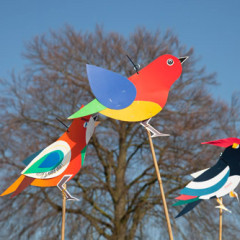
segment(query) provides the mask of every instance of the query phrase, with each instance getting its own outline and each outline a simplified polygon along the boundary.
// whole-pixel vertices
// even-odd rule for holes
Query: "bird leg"
[[[214,208],[218,208],[222,209],[231,213],[231,211],[224,206],[222,200],[221,200],[218,198],[216,199],[219,205]]]
[[[146,120],[141,122],[140,124],[152,133],[151,137],[154,138],[152,137],[166,136],[170,136],[169,134],[165,134],[161,133],[158,131],[153,127],[149,124],[149,122],[151,119],[152,118]]]
[[[57,185],[57,186],[65,195],[67,200],[78,200],[76,201],[80,200],[76,198],[71,195],[67,190],[68,189],[65,189],[63,185],[70,179],[72,175],[64,175]]]

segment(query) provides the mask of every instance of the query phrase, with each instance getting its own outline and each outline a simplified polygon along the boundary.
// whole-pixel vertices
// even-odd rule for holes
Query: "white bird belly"
[[[215,196],[218,198],[223,196],[229,193],[235,189],[238,185],[240,181],[240,176],[234,175],[235,176],[230,176],[225,184],[217,191],[213,193],[201,196],[200,199],[208,199]]]

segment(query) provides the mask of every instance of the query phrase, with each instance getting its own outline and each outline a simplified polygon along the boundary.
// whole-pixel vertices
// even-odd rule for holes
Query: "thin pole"
[[[163,204],[164,208],[165,215],[167,222],[169,238],[171,240],[173,240],[173,236],[171,226],[170,220],[168,212],[168,209],[165,197],[165,195],[163,187],[162,180],[160,174],[159,168],[157,162],[154,148],[150,132],[147,128],[146,130],[148,134],[149,142],[152,154],[154,164],[160,189],[162,197]]]
[[[223,209],[221,208],[219,208],[219,240],[222,240],[222,219]],[[222,198],[220,198],[221,203],[222,202]]]
[[[61,236],[61,240],[64,240],[65,238],[65,221],[66,205],[66,195],[64,190],[62,192],[62,201],[63,199],[62,204],[62,227]],[[63,189],[67,189],[66,188],[66,184],[64,184],[63,187]]]

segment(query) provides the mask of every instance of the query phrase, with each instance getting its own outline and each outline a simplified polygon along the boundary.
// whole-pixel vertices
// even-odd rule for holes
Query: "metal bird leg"
[[[151,119],[151,118],[149,119],[144,121],[140,123],[140,124],[152,133],[151,137],[154,138],[152,137],[167,136],[171,136],[168,134],[161,133],[158,131],[153,127],[149,124],[149,123]]]
[[[80,200],[76,198],[71,195],[64,186],[69,179],[69,177],[70,179],[72,175],[64,175],[62,179],[61,179],[57,185],[57,186],[65,195],[67,200],[75,200],[79,201]]]
[[[220,198],[217,198],[217,201],[219,205],[214,208],[217,208],[227,211],[231,213],[231,211],[224,206],[222,200],[222,198],[218,199]]]

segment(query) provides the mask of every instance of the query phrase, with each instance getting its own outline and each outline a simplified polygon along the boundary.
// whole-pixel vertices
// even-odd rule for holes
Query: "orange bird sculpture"
[[[63,188],[66,193],[66,199],[71,200],[78,200],[67,191],[63,187],[64,184],[73,178],[78,172],[83,164],[87,146],[96,126],[99,122],[96,121],[96,117],[88,116],[89,117],[75,119],[65,133],[56,141],[44,149],[32,155],[23,161],[25,163],[29,163],[27,167],[21,172],[21,176],[7,189],[0,195],[3,196],[12,193],[11,197],[15,196],[24,190],[27,186],[31,185],[41,187],[48,187],[57,186],[62,192]]]
[[[92,65],[87,65],[87,74],[91,89],[96,98],[84,107],[69,117],[71,119],[82,117],[98,112],[108,117],[119,120],[133,122],[141,122],[150,119],[162,110],[166,103],[171,86],[180,76],[182,72],[182,63],[189,57],[184,57],[178,58],[170,54],[166,54],[159,57],[142,69],[138,71],[136,65],[131,61],[135,67],[136,73],[128,79],[117,73]],[[144,126],[148,125],[148,121],[143,123]]]

